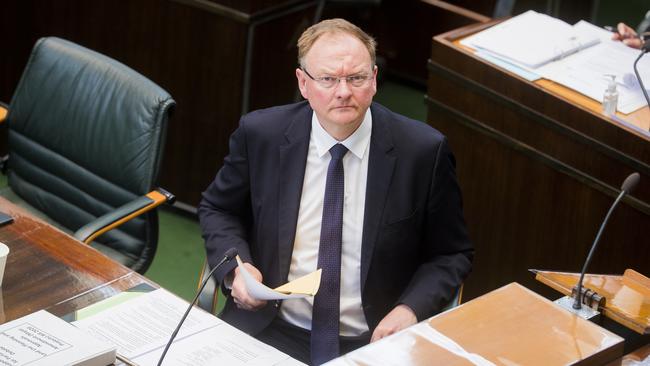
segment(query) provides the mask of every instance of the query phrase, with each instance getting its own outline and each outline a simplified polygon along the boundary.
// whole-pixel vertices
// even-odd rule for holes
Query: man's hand
[[[612,35],[612,40],[620,40],[626,45],[630,47],[639,49],[643,46],[643,41],[639,38],[635,30],[623,23],[619,23],[617,26],[617,32]]]
[[[234,277],[231,292],[233,299],[238,308],[251,311],[255,311],[260,309],[266,305],[267,301],[254,299],[250,296],[247,290],[243,276],[240,273],[240,268],[236,267],[234,271]],[[263,277],[259,270],[249,263],[243,263],[248,273],[262,283]]]
[[[401,304],[397,306],[388,314],[382,319],[374,331],[371,338],[371,342],[374,342],[380,339],[397,332],[407,327],[417,323],[417,318],[414,312],[407,305]]]

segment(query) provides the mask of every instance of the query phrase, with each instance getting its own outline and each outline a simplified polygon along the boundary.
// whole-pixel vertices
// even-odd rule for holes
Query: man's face
[[[308,100],[324,129],[334,137],[340,140],[345,139],[354,132],[361,123],[376,91],[376,77],[377,69],[372,65],[370,56],[368,51],[361,41],[351,35],[343,33],[323,34],[312,46],[304,58],[304,65],[305,71],[297,69],[296,74],[302,96]],[[329,89],[317,81],[324,77],[337,77],[364,76],[368,79],[357,87],[345,80],[341,80]],[[317,80],[313,80],[310,75]]]

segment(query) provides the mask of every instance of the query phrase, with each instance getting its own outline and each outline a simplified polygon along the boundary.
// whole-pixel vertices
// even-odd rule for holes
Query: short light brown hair
[[[306,55],[312,47],[315,42],[323,35],[341,33],[352,35],[361,41],[367,49],[371,58],[372,66],[374,66],[376,61],[376,41],[357,26],[341,18],[324,20],[311,26],[304,31],[298,40],[297,44],[298,48],[298,62],[301,68],[305,68],[304,59]]]

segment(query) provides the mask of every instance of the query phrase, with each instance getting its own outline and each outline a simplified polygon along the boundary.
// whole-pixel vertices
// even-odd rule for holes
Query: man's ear
[[[303,98],[308,99],[308,94],[306,86],[307,80],[307,78],[304,72],[300,68],[296,68],[296,76],[300,92],[303,97]]]
[[[372,77],[372,85],[374,92],[375,94],[377,90],[377,82],[378,68],[376,64],[373,68]]]

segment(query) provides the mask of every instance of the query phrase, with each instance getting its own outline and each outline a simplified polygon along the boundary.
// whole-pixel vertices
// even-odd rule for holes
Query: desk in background
[[[650,114],[646,108],[627,117],[628,122],[610,119],[601,114],[599,104],[563,87],[544,80],[532,83],[489,63],[458,44],[458,40],[493,25],[493,23],[471,25],[434,37],[429,65],[428,101],[428,122],[447,136],[457,159],[457,172],[464,199],[464,207],[470,235],[476,246],[474,268],[464,286],[464,296],[469,299],[514,281],[550,298],[558,297],[557,293],[536,282],[527,269],[533,268],[572,272],[580,270],[598,229],[624,178],[633,171],[641,173],[641,182],[632,196],[626,198],[612,216],[589,270],[593,273],[621,273],[628,267],[650,275],[650,250],[648,229],[650,225],[650,135],[627,123],[635,124],[646,129]]]

